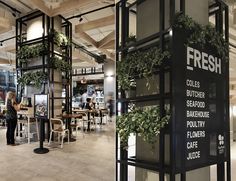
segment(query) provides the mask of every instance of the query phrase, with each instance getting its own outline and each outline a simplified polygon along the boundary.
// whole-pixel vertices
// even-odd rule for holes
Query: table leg
[[[70,125],[71,121],[71,118],[67,118],[66,121],[66,128],[69,129],[69,133],[68,134],[70,142],[72,142],[76,141],[76,139],[72,137],[72,130]],[[68,140],[68,139],[66,136],[64,139],[64,142],[67,142]]]
[[[28,137],[28,144],[30,144],[30,117],[28,117],[27,122],[28,122],[27,129],[28,135],[27,133]]]

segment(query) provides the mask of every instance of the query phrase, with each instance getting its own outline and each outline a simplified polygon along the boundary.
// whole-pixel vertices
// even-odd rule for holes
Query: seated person
[[[93,110],[93,106],[91,98],[87,98],[86,101],[87,101],[85,105],[85,109]]]

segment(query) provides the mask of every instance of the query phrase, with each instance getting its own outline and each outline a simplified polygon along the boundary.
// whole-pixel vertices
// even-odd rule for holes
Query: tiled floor
[[[115,180],[114,176],[115,172],[115,149],[114,128],[114,124],[110,123],[109,125],[103,127],[102,131],[93,132],[85,135],[84,139],[80,133],[77,142],[71,142],[69,145],[65,144],[63,149],[61,149],[55,144],[50,148],[50,152],[48,154],[40,155],[34,153],[33,149],[38,147],[38,141],[30,144],[26,143],[15,147],[7,146],[5,142],[5,129],[0,129],[0,181],[53,181],[111,181]],[[236,143],[231,143],[232,171],[232,181],[236,181]],[[215,169],[213,166],[211,170],[212,174],[211,181],[216,181],[215,174]],[[129,181],[135,180],[131,170]]]
[[[0,129],[0,181],[76,181],[114,181],[115,165],[115,149],[114,128],[114,124],[111,123],[107,126],[103,126],[103,130],[87,134],[86,133],[84,139],[80,133],[78,141],[69,143],[69,145],[65,144],[63,149],[59,148],[51,148],[49,153],[42,155],[34,154],[33,149],[38,147],[38,141],[30,144],[26,143],[15,147],[6,145],[5,136],[5,129]]]

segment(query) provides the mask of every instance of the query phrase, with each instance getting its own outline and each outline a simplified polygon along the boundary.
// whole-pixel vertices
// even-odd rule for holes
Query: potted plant
[[[129,80],[129,86],[130,84],[129,89],[125,90],[125,97],[128,98],[136,97],[136,83],[134,79],[133,80]]]
[[[136,107],[132,108],[131,111],[122,115],[117,117],[116,128],[118,134],[119,134],[121,141],[122,147],[127,150],[127,144],[130,134],[134,134],[141,137],[144,141],[154,146],[155,142],[156,142],[156,138],[159,134],[161,129],[165,127],[168,123],[170,118],[170,114],[166,114],[165,116],[161,117],[160,114],[160,110],[159,106],[154,106],[150,107],[146,107],[144,108]]]
[[[51,59],[51,63],[53,67],[54,68],[63,72],[66,72],[71,71],[72,67],[66,60],[61,57],[55,55],[55,57],[54,55]]]
[[[136,36],[131,34],[126,40],[126,45],[129,46],[135,43],[136,41]]]
[[[188,32],[187,45],[191,45],[196,44],[200,45],[202,48],[207,47],[213,47],[221,58],[227,61],[228,61],[228,54],[229,50],[228,48],[228,44],[225,40],[223,35],[216,31],[214,27],[209,24],[210,25],[202,25],[193,20],[192,18],[186,15],[182,14],[177,14],[175,18],[174,25],[172,26],[176,29],[183,30],[183,29],[187,31]]]
[[[18,82],[20,85],[24,87],[25,86],[31,85],[37,87],[35,88],[40,88],[43,83],[47,80],[47,73],[45,73],[42,71],[37,71],[35,72],[27,72],[22,75],[18,80]]]
[[[60,33],[55,30],[54,31],[54,41],[56,45],[60,47],[61,46],[66,46],[70,44],[68,38],[62,33]]]
[[[28,65],[29,59],[34,59],[32,58],[38,57],[43,55],[46,49],[46,45],[44,45],[41,43],[35,46],[31,46],[27,45],[22,46],[19,51],[18,50],[16,55],[19,61],[22,65],[22,67],[24,67]]]
[[[117,63],[117,76],[118,84],[122,90],[129,90],[134,87],[133,86],[136,79],[145,78],[146,80],[146,87],[150,89],[150,79],[155,72],[157,71],[158,67],[162,64],[163,60],[169,58],[170,56],[169,52],[167,51],[161,52],[160,48],[154,47],[144,51],[135,51],[131,53],[129,53],[124,57],[122,61],[118,62]]]

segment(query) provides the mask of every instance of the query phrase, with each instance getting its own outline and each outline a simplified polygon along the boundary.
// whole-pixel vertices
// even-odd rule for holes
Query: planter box
[[[36,94],[40,94],[43,90],[43,85],[39,88],[34,87],[36,86],[31,85],[27,85],[26,87],[25,85],[24,92],[24,96],[29,97],[33,97],[35,93]]]
[[[157,141],[155,144],[155,146],[153,150],[152,145],[144,141],[143,141],[142,137],[138,136],[136,136],[136,157],[137,159],[151,162],[159,162],[159,153],[160,149],[159,142],[159,136],[156,137]],[[136,167],[135,170],[136,181],[146,181],[159,180],[159,176],[157,172],[155,172],[148,170]],[[165,138],[165,164],[169,164],[170,157],[170,140],[169,135],[166,135]]]
[[[129,90],[125,90],[125,97],[127,98],[131,98],[136,97],[136,89],[131,89]]]
[[[148,89],[147,85],[146,87],[147,81],[145,78],[139,79],[136,80],[136,85],[137,89],[136,94],[138,96],[143,96],[157,94],[160,92],[159,81],[159,75],[154,75],[150,77],[149,82],[150,86]]]
[[[37,66],[42,65],[43,61],[42,63],[42,56],[38,56],[40,57],[36,57],[28,59],[28,67],[35,66]]]

